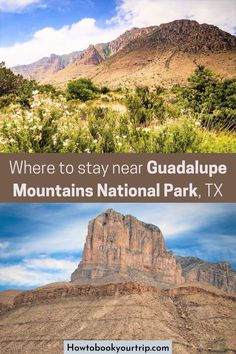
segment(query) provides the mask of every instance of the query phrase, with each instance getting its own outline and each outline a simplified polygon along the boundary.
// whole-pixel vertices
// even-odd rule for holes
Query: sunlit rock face
[[[177,285],[184,282],[181,272],[181,266],[177,264],[176,260],[172,253],[167,251],[164,239],[160,229],[156,226],[144,223],[130,215],[125,216],[110,209],[90,222],[88,228],[88,233],[83,253],[82,260],[77,269],[72,275],[71,280],[75,283],[90,283],[127,280],[132,280],[152,283],[160,287],[168,287]]]

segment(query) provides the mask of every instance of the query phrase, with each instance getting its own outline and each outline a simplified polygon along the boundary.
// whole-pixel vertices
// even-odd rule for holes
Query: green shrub
[[[56,88],[53,85],[49,84],[38,84],[37,86],[37,90],[41,93],[45,94],[49,94],[53,97],[58,97],[58,96],[63,94],[63,91],[60,90]]]
[[[190,109],[198,115],[202,122],[203,126],[209,129],[223,129],[236,130],[235,118],[236,116],[236,79],[219,80],[216,75],[202,65],[199,65],[193,74],[189,79],[189,86],[180,90],[180,101],[183,99],[185,103],[185,107]]]
[[[16,95],[14,94],[7,94],[9,95],[0,96],[0,109],[5,108],[3,107],[8,107],[11,103],[16,101]]]
[[[103,88],[102,86],[100,90],[101,94],[106,94],[110,92],[110,90],[107,86],[103,86]]]
[[[93,145],[92,150],[96,152],[102,152],[106,153],[111,152],[115,152],[115,137],[117,133],[117,127],[119,124],[119,120],[116,113],[111,111],[106,108],[97,107],[92,110],[89,116],[88,124],[88,128],[90,133],[93,138]]]
[[[205,127],[210,130],[214,129],[215,130],[220,131],[225,130],[232,131],[236,131],[236,109],[225,108],[221,108],[221,109],[216,110],[211,114],[206,114],[201,116],[201,122],[203,127]]]
[[[158,139],[157,137],[160,152],[166,153],[189,152],[197,152],[199,149],[199,145],[202,140],[202,135],[194,120],[190,118],[182,118],[176,121],[171,121],[163,127],[159,134]]]
[[[125,103],[130,116],[131,121],[137,126],[144,124],[146,125],[151,123],[154,119],[158,119],[161,121],[163,121],[165,111],[164,106],[164,102],[163,98],[159,96],[160,93],[151,92],[148,87],[137,87],[135,92],[127,95]]]
[[[24,80],[22,76],[20,75],[15,75],[11,70],[6,68],[4,62],[0,63],[0,96],[2,96],[10,94],[17,94],[19,91]]]
[[[74,99],[78,99],[84,102],[98,97],[99,95],[99,88],[94,85],[90,79],[87,79],[84,78],[68,82],[66,96],[68,100]]]

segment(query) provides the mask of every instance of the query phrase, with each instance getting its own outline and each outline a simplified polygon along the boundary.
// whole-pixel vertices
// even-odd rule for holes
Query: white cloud
[[[0,274],[1,284],[5,286],[29,287],[40,286],[54,282],[63,281],[69,281],[71,273],[77,268],[78,262],[70,259],[60,260],[52,258],[40,257],[41,258],[25,259],[19,264],[15,265],[0,265]]]
[[[117,15],[113,18],[112,22],[125,23],[129,24],[129,26],[139,26],[143,27],[151,25],[157,25],[179,19],[188,18],[196,20],[201,23],[206,23],[215,25],[229,32],[233,33],[236,26],[236,4],[235,0],[187,0],[122,0],[117,9]]]
[[[188,18],[194,19],[201,23],[214,24],[227,31],[233,33],[236,26],[235,20],[236,16],[236,4],[235,0],[214,0],[214,7],[211,0],[133,0],[122,0],[116,11],[116,16],[107,20],[107,26],[103,28],[98,26],[95,19],[91,18],[84,18],[73,24],[64,26],[58,29],[51,27],[47,27],[35,32],[30,41],[16,43],[10,47],[0,47],[0,59],[6,62],[7,66],[13,66],[19,64],[28,64],[53,53],[60,55],[87,48],[89,44],[95,44],[109,41],[117,37],[127,29],[133,27],[142,27],[169,22],[177,19]],[[19,8],[35,3],[42,6],[41,0],[0,0],[0,9],[5,10],[8,8],[13,10]]]
[[[0,242],[0,251],[2,251],[8,248],[10,244],[8,243],[10,242]]]
[[[27,42],[21,43],[17,43],[10,47],[0,47],[0,56],[1,60],[5,61],[7,66],[12,66],[20,64],[28,64],[37,60],[45,56],[49,56],[52,52],[59,55],[71,52],[77,50],[82,50],[88,47],[89,44],[95,44],[109,41],[115,38],[123,32],[124,28],[123,26],[114,26],[107,28],[101,28],[96,25],[96,21],[92,18],[85,18],[71,25],[66,25],[58,29],[50,27],[44,28],[34,33],[33,38]]]
[[[6,286],[13,287],[33,287],[57,281],[67,281],[79,262],[79,257],[75,256],[83,248],[87,232],[88,221],[110,208],[114,209],[124,214],[130,214],[147,223],[151,223],[160,227],[165,239],[172,239],[181,240],[182,236],[190,239],[195,233],[196,237],[193,243],[193,250],[189,245],[186,255],[193,255],[203,258],[214,259],[217,255],[220,260],[228,259],[235,260],[235,254],[229,250],[235,250],[235,237],[230,235],[223,235],[224,226],[214,233],[201,234],[200,229],[210,230],[209,226],[227,217],[236,217],[236,204],[162,204],[158,203],[150,204],[121,203],[117,204],[101,203],[97,204],[68,204],[63,207],[50,209],[49,207],[38,204],[32,204],[19,209],[19,219],[21,213],[25,215],[37,225],[39,221],[43,224],[47,224],[49,220],[62,220],[61,224],[53,223],[47,233],[41,227],[33,233],[11,239],[11,242],[4,241],[0,243],[1,258],[9,263],[3,263],[0,267],[0,282]],[[12,257],[23,258],[18,265],[10,264]],[[61,253],[60,259],[49,255]],[[182,241],[180,241],[181,254],[183,254]],[[179,253],[177,248],[175,253]],[[68,256],[71,253],[73,257]]]
[[[39,0],[0,0],[0,11],[7,12],[16,12],[25,8],[31,5],[36,4],[38,5],[42,2]]]
[[[228,215],[230,213],[234,213],[236,216],[236,205],[219,204],[209,207],[209,204],[165,204],[145,204],[145,208],[143,204],[118,204],[112,207],[123,213],[130,214],[147,223],[151,223],[159,227],[163,233],[163,234],[166,239],[171,238],[177,238],[190,232],[197,232],[201,227],[207,226],[220,218],[224,219],[224,215]]]
[[[29,209],[25,210],[32,221],[32,225],[40,220],[43,224],[49,219],[62,219],[64,213],[65,220],[59,225],[52,224],[49,231],[35,230],[35,234],[27,234],[23,237],[17,237],[14,242],[8,243],[7,247],[0,249],[0,259],[8,259],[14,257],[33,257],[33,255],[46,254],[54,254],[59,253],[63,254],[72,253],[77,253],[83,249],[87,233],[88,222],[99,214],[110,208],[112,208],[124,214],[130,214],[147,223],[151,223],[159,227],[166,239],[178,238],[188,233],[197,232],[201,228],[208,225],[219,218],[222,218],[229,213],[236,213],[236,206],[224,204],[216,204],[209,208],[209,204],[144,204],[136,204],[132,203],[120,204],[99,204],[73,204],[61,209],[55,215],[55,212],[51,214],[47,208],[44,210],[37,206],[32,204],[32,212]]]
[[[66,273],[64,274],[71,274],[72,271],[76,268],[78,264],[78,260],[75,261],[70,259],[57,259],[50,257],[44,256],[42,256],[38,258],[27,258],[23,260],[23,264],[25,268],[30,269],[45,271],[53,270],[56,271],[62,271]]]
[[[45,234],[41,234],[37,233],[33,236],[31,235],[27,235],[23,238],[19,239],[14,245],[12,242],[11,247],[9,247],[0,254],[0,259],[6,259],[10,257],[22,257],[34,254],[38,254],[47,253],[47,254],[58,253],[77,252],[84,248],[83,247],[85,240],[87,232],[87,220],[85,221],[81,218],[79,221],[70,222],[59,229],[55,228]]]

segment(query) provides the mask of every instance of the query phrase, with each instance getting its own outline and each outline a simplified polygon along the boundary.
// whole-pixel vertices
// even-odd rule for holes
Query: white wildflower
[[[69,145],[69,139],[67,139],[63,142],[63,146],[66,147]]]

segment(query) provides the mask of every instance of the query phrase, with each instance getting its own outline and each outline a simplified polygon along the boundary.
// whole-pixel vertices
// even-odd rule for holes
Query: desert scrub
[[[41,87],[41,90],[32,90],[32,95],[25,101],[20,102],[16,94],[3,95],[0,111],[0,152],[7,152],[94,152],[99,153],[110,152],[159,152],[164,153],[187,152],[236,152],[236,136],[234,132],[235,116],[233,87],[234,82],[227,82],[222,86],[221,95],[225,95],[228,107],[221,107],[209,113],[194,111],[183,98],[179,100],[181,88],[177,88],[173,91],[160,88],[152,89],[145,87],[130,91],[126,90],[122,93],[110,92],[103,96],[96,97],[92,100],[84,102],[79,99],[67,100],[66,96],[58,92],[54,92],[51,86]],[[110,97],[112,102],[102,102],[100,97]]]
[[[186,152],[199,152],[199,146],[203,140],[203,136],[202,131],[199,126],[199,123],[192,118],[183,117],[176,120],[169,120],[162,126],[157,139],[159,148],[159,152],[169,153]]]
[[[76,112],[70,111],[63,97],[53,99],[45,95],[34,92],[31,104],[31,109],[24,109],[18,104],[12,104],[7,111],[0,115],[0,152],[82,152],[88,149],[91,144],[91,141],[89,133],[81,121],[80,116],[80,111]]]
[[[217,132],[215,131],[207,132],[209,131],[204,131],[203,134],[203,138],[201,143],[199,147],[199,152],[204,153],[229,153],[236,152],[236,135],[235,133],[231,133],[231,134],[226,131]]]
[[[95,99],[95,98],[99,97],[100,89],[95,85],[94,85],[90,79],[82,78],[81,79],[70,81],[67,86],[66,95],[67,99],[69,100],[78,99],[84,102]]]
[[[179,96],[179,104],[189,109],[197,116],[197,115],[201,118],[202,126],[208,129],[227,129],[231,131],[236,131],[236,78],[226,79],[220,79],[217,75],[201,65],[198,65],[196,69],[188,80],[189,82],[188,86],[179,88],[178,92]]]
[[[119,137],[124,136],[128,137],[129,131],[129,121],[123,115],[116,111],[110,109],[106,107],[96,107],[91,110],[89,115],[88,122],[88,126],[89,132],[93,138],[93,142],[91,147],[91,151],[96,152],[114,152],[119,151],[119,147],[123,146],[125,144],[119,140]]]
[[[156,92],[150,91],[148,87],[136,87],[135,91],[126,95],[125,103],[130,116],[130,119],[135,126],[144,125],[149,125],[154,119],[158,119],[161,123],[163,120],[165,115],[164,100],[160,95],[162,92],[158,88]]]

